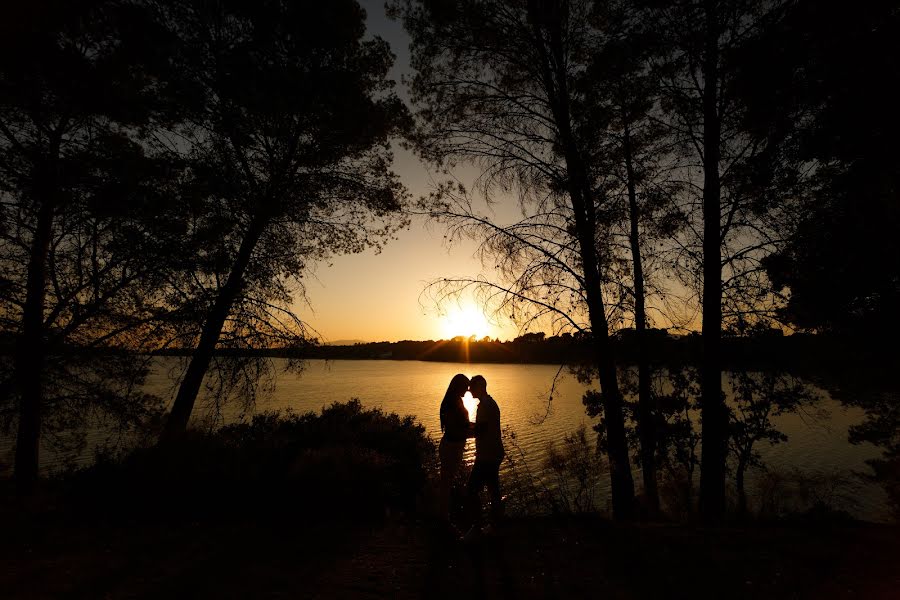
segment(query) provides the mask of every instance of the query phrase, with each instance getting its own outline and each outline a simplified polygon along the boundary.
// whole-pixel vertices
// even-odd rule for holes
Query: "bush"
[[[526,454],[519,444],[516,433],[509,427],[503,429],[504,445],[507,451],[505,459],[506,469],[502,476],[501,488],[508,498],[506,505],[506,513],[519,515],[576,514],[601,512],[604,507],[597,501],[608,470],[608,466],[584,424],[564,437],[560,445],[552,441],[547,444],[547,455],[540,465],[538,472],[533,471]]]
[[[554,512],[573,513],[589,513],[597,511],[596,495],[601,482],[609,471],[607,462],[599,452],[596,444],[593,440],[589,440],[586,426],[582,423],[578,429],[564,436],[561,448],[551,441],[548,445],[548,453],[544,463],[544,470],[553,476],[554,487],[552,488],[551,501]]]
[[[793,518],[804,516],[819,516],[823,515],[849,517],[848,511],[857,508],[857,498],[859,494],[859,482],[852,474],[840,472],[803,472],[796,468],[776,469],[767,469],[758,480],[756,488],[758,500],[758,516],[764,519]]]
[[[668,517],[677,521],[688,521],[696,517],[696,503],[699,497],[699,491],[696,487],[693,474],[681,465],[677,465],[659,471],[658,490],[661,504]]]
[[[253,510],[282,517],[289,511],[313,519],[338,517],[353,520],[383,515],[386,509],[412,509],[433,462],[435,450],[423,427],[412,419],[376,409],[364,409],[357,399],[346,403],[335,403],[318,414],[268,413],[255,416],[250,422],[226,426],[212,433],[191,432],[176,443],[136,450],[118,460],[100,456],[96,464],[72,476],[73,489],[82,501],[110,510],[147,512],[194,519],[234,510]]]

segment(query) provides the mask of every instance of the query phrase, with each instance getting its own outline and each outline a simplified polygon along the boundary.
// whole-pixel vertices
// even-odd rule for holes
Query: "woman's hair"
[[[457,374],[452,378],[441,404],[440,409],[440,418],[441,432],[445,427],[445,419],[447,414],[454,410],[457,410],[462,403],[461,399],[467,390],[469,385],[469,380],[464,374]]]

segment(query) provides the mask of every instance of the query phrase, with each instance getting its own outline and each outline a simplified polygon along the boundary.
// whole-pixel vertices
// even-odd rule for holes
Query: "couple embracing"
[[[505,453],[501,439],[500,412],[498,405],[487,392],[487,384],[484,376],[476,375],[470,381],[464,374],[457,374],[452,379],[440,407],[440,419],[443,435],[439,448],[441,471],[439,507],[441,516],[449,526],[451,531],[456,531],[450,522],[450,493],[453,481],[461,469],[464,450],[467,438],[474,437],[476,448],[475,461],[467,484],[466,507],[472,528],[463,539],[472,539],[481,533],[481,508],[479,496],[483,488],[487,487],[491,496],[491,522],[496,526],[501,510],[501,497],[499,485],[499,468]],[[469,419],[469,414],[463,402],[463,397],[467,391],[479,401],[474,426]],[[493,525],[487,525],[486,532]]]

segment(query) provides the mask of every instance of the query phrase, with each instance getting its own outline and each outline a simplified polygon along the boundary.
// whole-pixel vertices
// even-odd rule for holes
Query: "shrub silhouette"
[[[118,460],[101,456],[95,465],[75,474],[70,483],[77,498],[105,511],[140,511],[144,514],[171,517],[194,519],[236,511],[259,510],[259,515],[303,512],[308,518],[353,520],[375,518],[390,509],[411,510],[424,483],[435,451],[423,427],[410,416],[403,417],[376,409],[364,409],[356,399],[324,408],[321,414],[268,413],[257,415],[250,422],[231,425],[209,433],[193,432],[175,443],[136,450]],[[171,503],[173,491],[190,502]]]

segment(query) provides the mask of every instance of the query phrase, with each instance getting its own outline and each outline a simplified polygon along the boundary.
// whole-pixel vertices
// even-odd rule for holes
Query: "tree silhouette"
[[[701,509],[707,522],[718,522],[724,515],[728,421],[721,383],[722,331],[744,334],[752,327],[775,316],[778,298],[772,293],[762,261],[784,241],[786,224],[796,217],[797,207],[789,190],[759,176],[756,165],[768,149],[768,139],[746,123],[747,98],[740,93],[736,75],[742,49],[783,18],[785,2],[750,2],[742,0],[705,0],[701,2],[647,2],[649,17],[663,52],[657,66],[665,81],[664,104],[667,110],[667,126],[682,156],[680,170],[684,193],[679,196],[685,225],[674,241],[672,262],[685,287],[696,292],[701,304],[703,349],[701,397],[703,450],[701,473]]]
[[[595,140],[591,153],[597,185],[606,199],[605,215],[612,225],[613,251],[631,259],[630,284],[624,270],[620,275],[625,313],[631,312],[637,345],[638,385],[637,425],[641,441],[640,460],[645,497],[654,513],[659,507],[655,458],[656,409],[651,390],[651,368],[648,357],[647,327],[652,322],[647,310],[655,311],[656,322],[673,323],[679,318],[670,310],[660,311],[666,307],[668,291],[658,285],[664,259],[657,250],[661,242],[673,236],[681,221],[673,200],[679,189],[670,177],[674,159],[670,137],[661,125],[661,95],[660,76],[653,67],[659,52],[658,45],[653,42],[646,11],[629,2],[610,2],[596,5],[591,19],[602,35],[593,47],[585,49],[589,57],[587,67],[579,83],[585,88],[584,103],[594,130],[587,136]]]
[[[747,511],[747,500],[745,486],[745,475],[748,468],[762,466],[761,457],[755,448],[756,442],[765,441],[772,445],[788,441],[787,435],[777,429],[771,419],[783,414],[795,412],[804,406],[810,405],[816,399],[806,384],[790,374],[774,371],[758,373],[743,371],[736,371],[729,374],[729,384],[733,393],[733,401],[729,440],[729,451],[735,459],[735,485],[738,496],[737,514],[744,515]]]
[[[616,302],[609,297],[610,272],[622,266],[610,257],[602,195],[596,187],[589,153],[594,146],[586,112],[582,107],[584,92],[575,85],[585,50],[596,34],[586,25],[591,15],[591,3],[554,1],[431,3],[395,2],[391,11],[402,20],[413,41],[413,100],[419,105],[422,124],[417,147],[425,157],[445,166],[461,159],[481,165],[481,191],[518,190],[523,207],[530,205],[530,215],[520,223],[502,228],[474,212],[467,191],[458,186],[441,186],[428,201],[432,215],[449,223],[459,235],[485,236],[481,255],[496,257],[498,271],[509,277],[509,285],[495,285],[487,281],[438,281],[439,296],[474,283],[514,314],[519,309],[526,311],[525,320],[549,316],[565,328],[590,332],[600,382],[612,486],[613,514],[618,519],[631,517],[634,495],[615,360],[609,339],[611,318],[616,318]]]
[[[699,452],[700,436],[695,423],[698,410],[699,380],[697,369],[683,365],[671,367],[665,371],[657,373],[652,382],[658,408],[658,433],[657,460],[668,481],[672,484],[676,497],[670,499],[670,509],[680,506],[680,512],[684,515],[690,515],[694,510],[694,476],[700,461]]]
[[[160,258],[157,234],[166,229],[165,201],[148,211],[148,205],[160,201],[168,173],[165,166],[147,156],[141,135],[166,109],[150,75],[158,65],[155,52],[167,42],[140,5],[100,0],[80,3],[45,1],[7,7],[0,41],[0,193],[3,199],[2,250],[3,329],[17,334],[14,368],[6,387],[15,389],[19,405],[15,476],[26,488],[37,478],[45,391],[56,381],[68,386],[56,395],[57,404],[91,395],[100,401],[116,384],[90,391],[103,378],[104,368],[78,388],[79,375],[54,361],[52,373],[47,370],[48,354],[69,344],[91,347],[119,343],[153,317],[152,299],[135,290],[152,284],[146,276],[157,272],[153,257]]]
[[[857,388],[860,382],[848,382],[843,391],[853,390],[853,398],[850,404],[861,406],[866,410],[867,417],[862,423],[852,426],[849,431],[849,439],[852,444],[871,443],[882,450],[881,456],[866,461],[873,471],[868,477],[883,487],[886,492],[890,509],[895,519],[900,517],[900,410],[895,396],[889,392],[868,390],[862,391]]]
[[[900,299],[900,249],[895,232],[900,225],[896,139],[900,124],[891,101],[892,83],[900,73],[897,60],[900,25],[895,2],[871,2],[851,12],[814,1],[793,2],[784,19],[746,48],[739,75],[740,91],[748,100],[748,123],[773,141],[773,148],[762,165],[766,178],[798,178],[804,198],[803,213],[786,246],[766,260],[767,271],[777,289],[789,288],[789,300],[782,313],[784,319],[800,329],[866,334],[877,331],[896,336],[894,309]]]
[[[186,91],[190,108],[191,158],[197,161],[198,186],[203,187],[201,214],[215,215],[206,231],[216,239],[193,295],[200,295],[201,328],[190,339],[194,348],[166,426],[165,437],[176,436],[185,430],[202,383],[219,341],[245,342],[272,318],[283,318],[301,341],[305,337],[301,322],[279,305],[290,301],[289,282],[297,283],[307,262],[335,252],[358,252],[380,244],[405,222],[396,216],[404,198],[404,190],[390,170],[389,138],[405,126],[407,113],[385,77],[393,59],[387,44],[381,39],[364,40],[364,11],[352,0],[304,5],[275,1],[169,2],[162,7],[170,28],[179,39],[181,51],[173,59],[186,80],[178,82]]]

